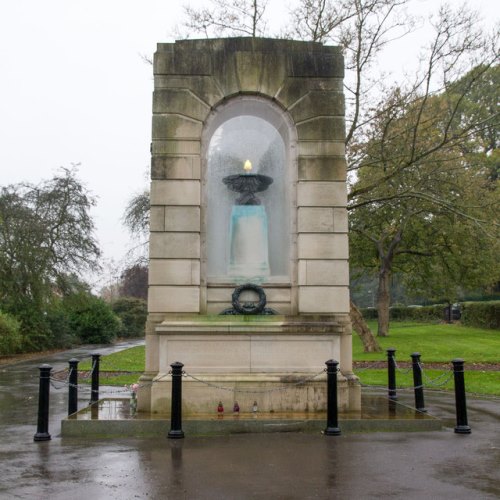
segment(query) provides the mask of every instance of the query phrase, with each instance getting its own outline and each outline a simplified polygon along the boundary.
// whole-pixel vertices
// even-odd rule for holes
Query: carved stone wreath
[[[274,315],[278,313],[274,309],[265,307],[267,302],[266,295],[262,287],[252,283],[249,283],[236,287],[232,294],[232,308],[226,309],[219,314],[224,315],[237,315],[241,314],[246,315]],[[258,294],[259,299],[257,303],[253,302],[240,302],[239,298],[242,292],[250,290]]]
[[[266,295],[262,287],[254,284],[249,283],[236,287],[232,295],[232,305],[235,310],[240,314],[258,314],[262,313],[264,309],[267,302]],[[239,298],[242,292],[248,290],[253,291],[257,293],[259,297],[258,303],[248,302],[240,303]]]

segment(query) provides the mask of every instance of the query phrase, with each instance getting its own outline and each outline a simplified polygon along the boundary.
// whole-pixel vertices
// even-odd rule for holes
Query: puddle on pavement
[[[369,395],[363,394],[361,402],[361,412],[339,412],[339,420],[364,420],[391,419],[398,420],[433,419],[433,417],[397,402],[389,401],[386,397],[378,395]],[[134,411],[130,403],[130,399],[118,398],[105,398],[69,417],[70,420],[161,420],[170,419],[170,414],[154,414]],[[269,412],[260,411],[256,412],[241,412],[237,415],[227,411],[222,415],[215,413],[202,413],[194,415],[183,415],[184,420],[272,420],[326,420],[326,412]]]

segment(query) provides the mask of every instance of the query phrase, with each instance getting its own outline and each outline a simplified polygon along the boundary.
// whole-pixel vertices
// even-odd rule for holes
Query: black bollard
[[[421,412],[426,412],[424,401],[424,395],[422,377],[422,369],[420,363],[420,353],[416,352],[411,354],[412,361],[413,377],[414,386],[415,406],[416,409]]]
[[[91,389],[91,395],[90,404],[96,403],[99,399],[99,372],[100,354],[92,354],[92,366]]]
[[[182,386],[183,364],[179,362],[175,362],[170,365],[172,369],[172,384],[171,407],[171,428],[168,434],[168,438],[175,439],[184,438],[184,433],[182,430]]]
[[[79,360],[75,358],[69,359],[69,379],[68,402],[68,416],[73,414],[77,412],[78,408],[78,366]]]
[[[452,360],[454,375],[455,396],[456,408],[456,422],[457,424],[454,429],[454,433],[465,434],[471,434],[471,427],[468,425],[465,390],[464,375],[464,359],[456,359]]]
[[[386,350],[387,354],[388,368],[388,395],[389,399],[395,401],[397,400],[396,385],[396,370],[395,372],[396,367],[395,356],[396,349],[390,348]]]
[[[39,367],[40,372],[39,377],[39,397],[38,414],[37,431],[34,437],[34,441],[43,441],[50,440],[52,435],[48,432],[49,422],[49,408],[50,386],[50,377],[52,368],[49,364],[44,364]]]
[[[341,434],[341,431],[338,425],[338,412],[337,389],[337,381],[338,361],[332,359],[326,362],[327,368],[327,426],[324,432],[325,435],[330,436],[337,436]]]

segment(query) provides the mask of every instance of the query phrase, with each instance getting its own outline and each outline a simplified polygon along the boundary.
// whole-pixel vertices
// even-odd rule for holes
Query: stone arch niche
[[[276,302],[277,311],[283,314],[290,314],[296,304],[292,297],[296,295],[297,269],[290,264],[295,261],[295,209],[291,202],[295,199],[296,173],[296,129],[288,113],[271,100],[255,95],[235,96],[216,106],[207,119],[202,136],[202,163],[201,176],[202,180],[201,261],[201,286],[206,289],[207,302],[200,307],[210,313],[217,313],[229,305],[232,289],[238,284],[253,280],[228,274],[231,247],[230,214],[237,195],[229,190],[223,181],[225,176],[242,173],[245,161],[252,161],[252,172],[269,176],[274,180],[270,188],[258,194],[258,198],[267,211],[269,275],[257,281],[265,287],[270,300],[281,298],[282,302]]]
[[[344,135],[343,60],[340,49],[316,43],[253,38],[232,38],[209,40],[190,40],[158,45],[154,60],[154,88],[153,101],[148,319],[146,327],[146,367],[139,396],[139,409],[160,412],[170,411],[170,363],[180,360],[198,380],[184,378],[183,403],[186,413],[209,412],[229,392],[216,389],[213,384],[233,389],[243,412],[253,404],[254,395],[237,390],[280,387],[287,381],[319,373],[330,358],[340,361],[339,407],[354,410],[360,407],[360,385],[352,370],[351,326],[349,316],[349,296],[346,173]],[[266,293],[268,305],[278,313],[272,316],[218,315],[231,304],[231,294],[240,281],[226,271],[231,195],[220,182],[222,177],[241,171],[244,158],[277,180],[261,198],[269,221],[270,270],[258,281]],[[322,410],[326,404],[326,387],[324,375],[286,390],[263,392],[258,400],[259,410],[291,411]]]

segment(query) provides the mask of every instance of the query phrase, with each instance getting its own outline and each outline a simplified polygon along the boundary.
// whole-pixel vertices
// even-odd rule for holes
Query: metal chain
[[[422,366],[420,365],[421,370],[423,378],[426,382],[429,385],[437,387],[443,386],[447,384],[451,379],[453,376],[453,371],[447,372],[446,371],[440,375],[433,379],[430,379],[425,373]]]
[[[268,389],[254,390],[248,390],[244,389],[232,388],[221,386],[202,380],[186,372],[182,372],[183,375],[203,384],[208,386],[219,390],[223,390],[235,393],[260,394],[276,392],[285,391],[289,389],[306,383],[316,378],[325,372],[325,370],[323,370],[310,377],[301,380],[297,382],[275,388]]]
[[[409,374],[412,369],[411,365],[408,369],[404,369],[404,370],[398,367],[396,360],[393,358],[394,365],[396,369],[400,373],[404,375]]]
[[[71,387],[79,389],[83,389],[83,392],[91,392],[91,387],[87,384],[82,385],[78,385],[72,384],[66,381],[63,381],[50,377],[51,385],[55,390],[60,390],[67,387]],[[58,386],[57,386],[56,383],[62,384]]]
[[[72,387],[87,393],[92,392],[91,386],[88,384],[72,384],[67,381],[63,381],[50,377],[51,385],[54,389],[59,390],[68,387]],[[108,394],[113,394],[120,393],[131,392],[131,389],[126,386],[116,390],[104,390]],[[152,386],[153,384],[152,382],[148,382],[143,384],[138,384],[137,389],[145,387]],[[99,390],[102,390],[102,387],[107,387],[101,385]],[[60,384],[58,387],[56,383]]]

